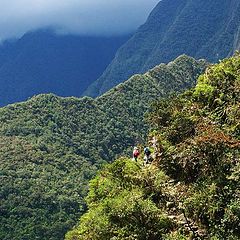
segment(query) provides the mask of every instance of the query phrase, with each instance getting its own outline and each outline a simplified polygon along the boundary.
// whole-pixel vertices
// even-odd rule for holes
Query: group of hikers
[[[145,164],[149,164],[151,163],[153,159],[151,155],[151,151],[150,151],[149,147],[144,146],[144,164],[147,165]],[[134,147],[133,154],[133,160],[137,162],[138,158],[140,154],[139,148],[138,147]]]

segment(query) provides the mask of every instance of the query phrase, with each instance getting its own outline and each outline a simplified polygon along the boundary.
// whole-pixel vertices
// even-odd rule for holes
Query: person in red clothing
[[[134,159],[137,163],[138,156],[140,155],[139,149],[136,147],[134,147],[133,154],[133,161]]]

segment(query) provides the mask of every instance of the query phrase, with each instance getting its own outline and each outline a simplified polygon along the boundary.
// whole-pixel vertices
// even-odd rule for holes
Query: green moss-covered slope
[[[63,239],[65,234],[77,221],[85,208],[83,198],[86,194],[88,182],[103,163],[110,162],[134,144],[142,141],[147,132],[147,126],[143,122],[143,117],[151,101],[169,94],[174,91],[179,91],[194,84],[197,78],[206,66],[206,62],[195,60],[186,56],[182,56],[167,65],[163,64],[143,75],[136,75],[125,83],[118,86],[97,99],[85,98],[80,99],[74,98],[61,98],[54,95],[42,95],[36,96],[26,102],[10,105],[0,109],[0,202],[0,240],[29,240],[33,239],[50,240],[58,240]]]
[[[147,117],[151,127],[151,132],[149,136],[149,144],[152,145],[153,163],[149,166],[143,166],[142,155],[137,164],[128,158],[121,158],[113,163],[106,166],[90,183],[90,190],[86,199],[89,209],[87,213],[83,215],[78,226],[66,235],[66,240],[108,240],[112,239],[119,240],[127,239],[142,240],[188,240],[193,239],[230,240],[236,240],[240,238],[240,102],[240,55],[238,54],[232,58],[224,60],[219,64],[208,68],[205,74],[200,77],[195,88],[177,97],[161,100],[154,103]]]

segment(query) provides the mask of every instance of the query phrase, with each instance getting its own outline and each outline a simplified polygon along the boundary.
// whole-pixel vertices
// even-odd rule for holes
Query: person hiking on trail
[[[136,147],[134,147],[133,154],[133,161],[134,159],[137,163],[138,156],[140,155],[139,149]]]
[[[149,164],[151,160],[151,152],[149,148],[145,146],[144,149],[144,162],[145,164]]]

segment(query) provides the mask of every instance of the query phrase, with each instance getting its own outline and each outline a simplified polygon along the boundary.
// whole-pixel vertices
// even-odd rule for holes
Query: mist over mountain
[[[3,42],[0,47],[0,106],[24,100],[36,94],[45,93],[54,93],[63,96],[80,96],[85,89],[95,80],[100,76],[106,67],[112,60],[117,50],[129,37],[129,35],[104,37],[94,36],[58,35],[50,30],[40,30],[25,34],[21,39]]]
[[[10,0],[6,1],[0,1],[1,16],[0,17],[0,42],[10,38],[19,37],[30,31],[34,31],[39,29],[52,27],[56,31],[63,34],[94,35],[102,36],[121,35],[135,31],[146,19],[152,8],[157,4],[158,0],[100,0],[83,0],[79,1],[73,0],[39,0],[35,1],[29,0]]]
[[[236,49],[240,49],[240,2],[237,0],[177,0],[162,0],[153,10],[145,24],[141,26],[131,39],[119,49],[114,59],[99,79],[90,86],[84,94],[92,96],[100,95],[112,87],[125,80],[130,76],[137,73],[142,73],[156,65],[162,62],[167,62],[175,58],[181,54],[186,54],[198,58],[204,58],[211,62],[215,62],[233,54]]]

